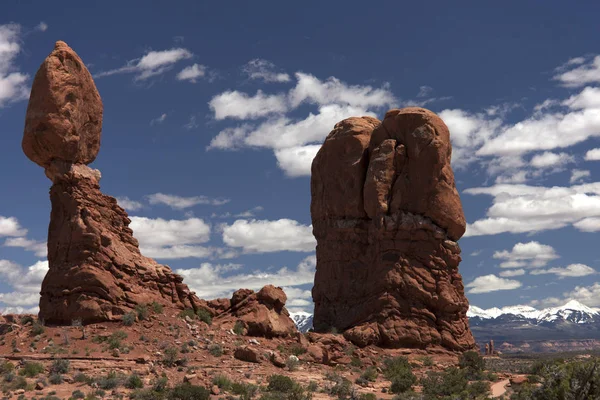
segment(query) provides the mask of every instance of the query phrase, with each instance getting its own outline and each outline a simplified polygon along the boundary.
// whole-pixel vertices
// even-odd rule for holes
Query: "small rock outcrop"
[[[39,317],[49,324],[70,324],[74,319],[86,323],[116,320],[139,304],[157,302],[172,308],[197,308],[199,301],[184,283],[182,277],[172,272],[170,268],[142,255],[132,231],[128,226],[131,221],[115,199],[100,192],[100,172],[86,166],[96,158],[100,148],[103,107],[101,99],[89,72],[80,58],[66,43],[59,41],[51,53],[42,64],[35,77],[27,110],[22,147],[27,157],[45,169],[46,175],[53,183],[49,193],[52,206],[48,238],[48,252],[49,270],[42,284]]]
[[[461,259],[457,241],[465,232],[466,222],[451,166],[451,146],[448,128],[438,116],[427,110],[415,107],[390,110],[382,121],[369,117],[349,118],[338,123],[326,139],[312,164],[311,190],[312,194],[311,209],[313,232],[317,240],[317,263],[313,297],[315,304],[314,325],[316,332],[341,331],[347,339],[360,346],[373,344],[388,347],[428,348],[437,346],[459,351],[474,348],[475,344],[466,315],[468,304],[458,266]]]
[[[225,327],[234,327],[236,323],[240,323],[245,335],[270,338],[291,336],[297,333],[297,329],[294,321],[290,318],[289,313],[285,307],[287,297],[285,293],[281,288],[271,285],[267,285],[257,292],[247,289],[239,289],[234,293],[230,302],[230,308],[217,316],[215,321]]]

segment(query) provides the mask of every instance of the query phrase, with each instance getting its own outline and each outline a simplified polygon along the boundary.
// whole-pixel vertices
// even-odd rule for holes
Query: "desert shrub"
[[[198,309],[197,313],[196,313],[199,319],[209,325],[213,324],[212,323],[212,317],[210,313],[207,310],[203,309]]]
[[[476,351],[466,351],[460,355],[459,360],[459,365],[460,369],[464,370],[468,379],[471,380],[479,380],[483,379],[482,373],[485,368],[485,361],[481,355]]]
[[[36,336],[41,335],[45,332],[45,328],[42,323],[39,322],[41,321],[35,321],[32,326],[31,333],[32,336]]]
[[[422,357],[418,357],[418,360],[422,362],[423,366],[430,367],[434,365],[433,359],[429,356],[420,356]]]
[[[19,371],[19,375],[28,377],[32,378],[43,372],[44,372],[44,367],[42,364],[35,362],[25,362],[22,369]]]
[[[392,393],[400,393],[408,391],[417,380],[406,357],[396,357],[384,360],[384,367],[383,371],[384,375],[391,383],[390,389]]]
[[[33,317],[29,315],[26,315],[22,317],[21,316],[20,321],[21,325],[33,324],[35,320],[34,319]]]
[[[291,378],[283,375],[272,375],[268,378],[268,382],[267,391],[274,391],[283,392],[285,393],[293,390],[293,389],[296,384]]]
[[[291,356],[287,358],[285,364],[289,371],[295,371],[298,369],[300,362],[298,358],[294,356]]]
[[[221,345],[217,344],[212,344],[208,346],[208,349],[209,353],[215,357],[221,357],[223,354],[223,349]]]
[[[467,389],[468,381],[463,371],[453,367],[443,372],[429,372],[426,377],[422,378],[421,383],[423,387],[423,393],[427,399],[431,398],[432,399],[454,396],[463,394]]]
[[[237,335],[242,335],[244,331],[244,324],[243,322],[238,320],[234,325],[233,330],[233,332]]]
[[[373,393],[363,393],[358,396],[358,399],[361,400],[377,400],[377,396]]]
[[[307,349],[303,346],[299,344],[295,344],[290,347],[290,352],[292,355],[299,356],[306,353],[307,351]]]
[[[73,391],[71,396],[70,399],[85,399],[86,397],[84,393],[80,390],[77,390]]]
[[[351,359],[350,365],[353,367],[359,368],[363,366],[363,362],[362,361],[359,357],[353,356]]]
[[[153,384],[152,390],[155,392],[163,392],[167,390],[168,386],[168,378],[165,376],[161,376],[163,377],[158,378]]]
[[[149,310],[147,305],[138,304],[135,308],[135,311],[137,315],[137,317],[140,321],[147,320],[149,316]]]
[[[135,313],[134,312],[131,312],[124,314],[121,319],[122,323],[126,326],[132,326],[136,321],[137,317]]]
[[[77,373],[74,377],[74,381],[78,383],[90,383],[92,380],[86,374],[82,373]]]
[[[354,390],[351,382],[347,379],[337,374],[333,373],[326,373],[325,378],[333,384],[328,386],[327,391],[333,396],[335,396],[339,399],[344,399],[351,398],[354,394]]]
[[[212,384],[217,386],[221,389],[227,390],[231,387],[232,383],[232,382],[227,376],[219,374],[214,377],[213,376]]]
[[[63,378],[61,374],[57,373],[52,373],[49,377],[48,379],[51,384],[56,385],[63,383]]]
[[[60,374],[64,374],[68,372],[70,367],[70,361],[66,359],[57,359],[52,362],[50,369],[50,373]]]
[[[116,372],[112,371],[110,371],[107,375],[98,379],[96,383],[100,389],[107,390],[113,389],[117,387],[118,387],[121,382],[120,378],[119,377]]]
[[[361,378],[362,377],[368,381],[373,382],[377,379],[378,375],[378,373],[376,367],[372,366],[370,366],[361,374]]]
[[[230,388],[231,392],[239,396],[241,400],[248,400],[253,398],[256,394],[259,388],[255,385],[243,382],[233,382]]]
[[[392,399],[393,400],[427,400],[421,393],[417,393],[411,390],[400,394],[396,394]]]
[[[162,314],[163,310],[163,305],[155,301],[150,304],[152,311],[156,314]]]
[[[210,392],[205,388],[200,386],[192,385],[188,383],[184,383],[176,386],[171,389],[168,395],[168,400],[206,400],[210,398]]]
[[[131,389],[138,389],[143,387],[143,383],[140,377],[136,374],[131,374],[127,379],[125,383],[125,387]]]
[[[319,389],[318,384],[316,381],[310,381],[308,385],[307,386],[307,390],[310,392],[315,392]]]
[[[15,366],[11,362],[5,361],[1,362],[0,363],[0,374],[4,374],[13,372],[15,370]]]
[[[175,366],[177,362],[178,350],[174,347],[169,347],[164,350],[164,354],[162,358],[162,362],[165,366],[170,367],[171,367]]]
[[[127,333],[123,331],[115,331],[109,338],[108,336],[107,342],[109,349],[113,350],[114,349],[119,349],[123,348],[122,341],[128,337]]]

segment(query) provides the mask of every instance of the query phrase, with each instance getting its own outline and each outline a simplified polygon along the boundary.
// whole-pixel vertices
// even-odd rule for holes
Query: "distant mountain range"
[[[478,343],[482,344],[490,340],[494,340],[498,349],[505,352],[522,351],[547,351],[578,350],[596,348],[600,347],[600,309],[588,307],[575,300],[571,300],[563,306],[546,308],[539,310],[530,306],[521,305],[498,308],[483,309],[472,305],[466,314],[469,318],[471,329]],[[312,328],[312,314],[305,312],[290,313],[300,331],[305,332]]]

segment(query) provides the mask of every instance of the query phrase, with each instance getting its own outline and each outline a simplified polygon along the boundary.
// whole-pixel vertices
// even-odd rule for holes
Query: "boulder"
[[[248,362],[257,363],[261,363],[262,358],[260,352],[256,348],[249,346],[243,346],[235,349],[234,353],[234,357],[239,360]]]
[[[461,260],[459,247],[456,242],[465,232],[466,222],[451,166],[450,131],[438,116],[426,109],[411,107],[389,111],[382,122],[370,117],[349,118],[336,125],[313,160],[311,183],[311,214],[314,234],[317,240],[317,261],[315,281],[312,293],[315,304],[314,325],[316,332],[329,332],[333,329],[344,333],[344,337],[359,346],[376,345],[397,348],[419,348],[440,347],[460,351],[474,348],[475,344],[466,315],[468,304],[458,266]]]

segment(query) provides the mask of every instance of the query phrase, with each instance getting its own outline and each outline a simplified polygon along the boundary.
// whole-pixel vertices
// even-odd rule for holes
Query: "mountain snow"
[[[313,326],[313,315],[307,312],[290,312],[290,316],[296,325],[300,332],[305,333],[309,331]]]
[[[589,307],[575,300],[571,300],[563,306],[546,308],[541,310],[538,310],[530,306],[520,305],[497,308],[484,309],[471,305],[466,315],[470,318],[494,319],[504,315],[508,315],[520,317],[526,319],[535,320],[539,323],[544,322],[551,322],[562,319],[577,323],[584,323],[596,320],[600,320],[600,309]]]

